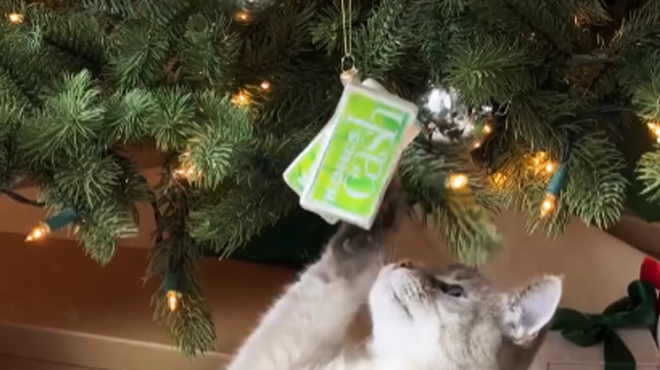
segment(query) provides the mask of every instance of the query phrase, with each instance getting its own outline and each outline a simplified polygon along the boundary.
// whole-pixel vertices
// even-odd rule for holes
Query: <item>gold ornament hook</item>
[[[340,76],[340,80],[344,86],[351,84],[360,84],[360,79],[358,71],[355,67],[355,60],[352,54],[352,0],[348,0],[348,8],[346,7],[345,0],[341,0],[342,26],[344,55],[341,59],[341,68],[342,72]]]

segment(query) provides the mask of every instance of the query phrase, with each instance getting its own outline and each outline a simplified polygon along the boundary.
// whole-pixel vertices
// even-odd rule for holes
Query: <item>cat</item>
[[[396,206],[390,202],[384,204],[374,228],[369,232],[344,223],[331,239],[320,259],[308,268],[267,313],[234,357],[227,370],[519,370],[528,369],[541,343],[560,300],[562,292],[562,279],[556,276],[541,276],[522,289],[507,293],[495,291],[487,279],[474,269],[463,265],[453,265],[442,268],[426,268],[406,261],[384,265],[384,231],[395,228],[397,217]],[[345,334],[356,313],[365,303],[369,306],[372,322],[372,334],[368,341],[359,345],[347,344]]]

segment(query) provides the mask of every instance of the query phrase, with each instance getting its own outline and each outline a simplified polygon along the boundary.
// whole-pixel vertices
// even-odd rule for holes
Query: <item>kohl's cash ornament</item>
[[[284,180],[294,191],[298,196],[302,195],[303,191],[308,184],[311,173],[318,162],[319,156],[319,152],[323,146],[325,141],[329,138],[329,134],[335,121],[336,111],[330,120],[305,149],[294,160],[284,172]],[[355,67],[345,71],[340,75],[340,79],[343,85],[354,84],[360,84],[359,74]],[[324,214],[319,214],[325,221],[331,224],[337,224],[338,218]]]
[[[413,104],[389,93],[374,80],[368,79],[361,83],[348,81],[332,119],[302,153],[298,156],[284,173],[284,179],[300,196],[300,203],[303,208],[318,214],[331,223],[341,220],[366,229],[371,228],[385,192],[393,176],[402,152],[420,131],[416,123],[417,107]]]
[[[309,180],[314,168],[318,163],[319,155],[332,128],[329,123],[320,131],[312,141],[294,160],[284,172],[284,181],[301,197],[305,188],[308,184]],[[319,213],[320,217],[330,224],[336,224],[338,220],[337,218],[327,214]]]

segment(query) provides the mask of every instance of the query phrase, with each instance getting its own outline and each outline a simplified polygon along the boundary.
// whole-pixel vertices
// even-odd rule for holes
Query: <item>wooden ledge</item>
[[[216,351],[193,363],[183,358],[177,350],[169,345],[164,329],[152,321],[150,297],[160,282],[155,280],[143,286],[142,281],[148,250],[124,247],[107,267],[100,267],[81,252],[80,247],[69,241],[52,239],[43,244],[24,244],[22,235],[0,234],[0,272],[0,354],[22,357],[63,364],[74,362],[79,366],[102,369],[143,370],[145,362],[151,367],[166,370],[216,370],[226,360],[252,328],[260,315],[287,284],[295,278],[296,271],[252,263],[207,259],[201,262],[198,274],[211,309],[218,334]]]

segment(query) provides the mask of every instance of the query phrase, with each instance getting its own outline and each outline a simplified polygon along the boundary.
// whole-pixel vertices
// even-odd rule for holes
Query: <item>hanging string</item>
[[[354,67],[354,59],[352,53],[352,0],[341,0],[342,25],[343,37],[343,43],[344,55],[342,58],[342,70],[347,71]],[[348,2],[348,9],[346,6],[346,2]]]

